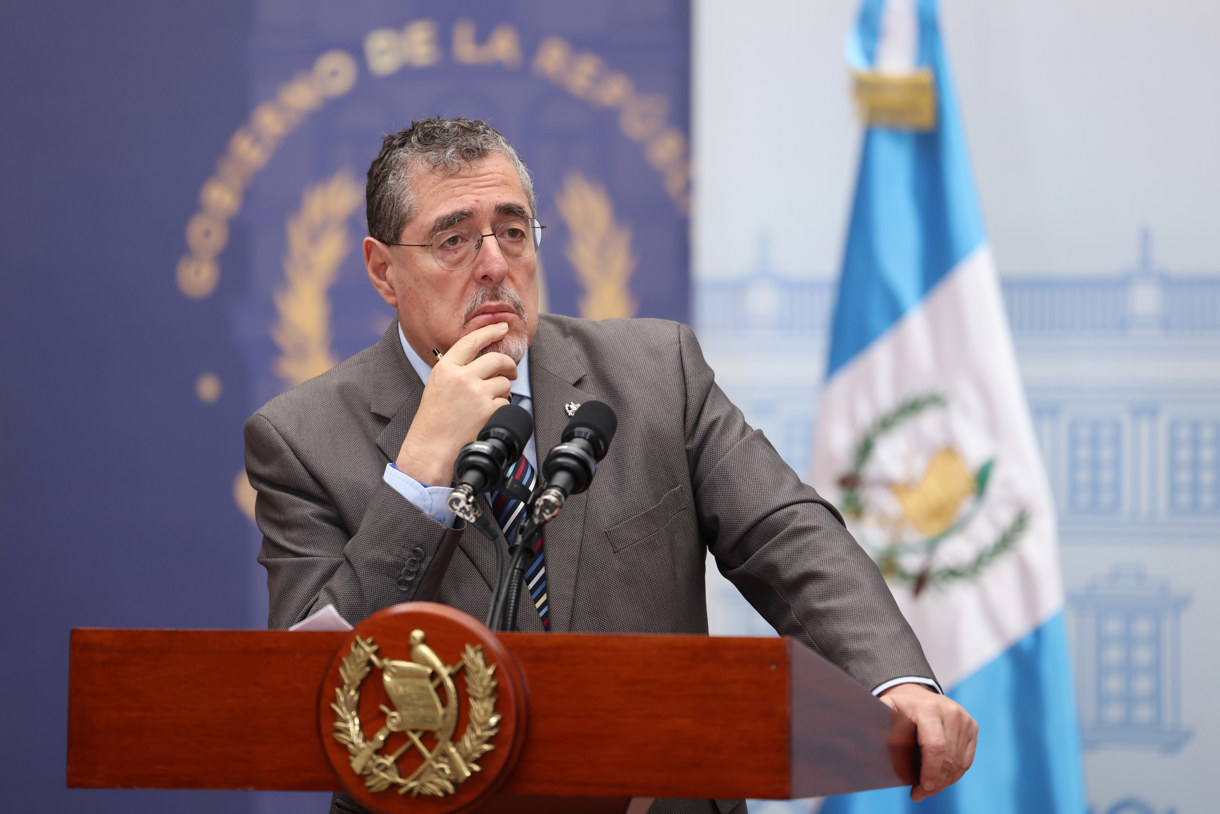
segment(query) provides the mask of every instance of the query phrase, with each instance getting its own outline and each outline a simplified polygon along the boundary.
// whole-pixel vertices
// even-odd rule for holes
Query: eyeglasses
[[[517,260],[532,257],[541,241],[543,226],[535,219],[514,218],[497,224],[492,233],[482,234],[474,227],[450,229],[437,233],[429,244],[411,244],[390,242],[385,245],[430,248],[435,261],[442,270],[454,271],[466,268],[474,262],[486,237],[494,237],[503,255],[508,259]]]

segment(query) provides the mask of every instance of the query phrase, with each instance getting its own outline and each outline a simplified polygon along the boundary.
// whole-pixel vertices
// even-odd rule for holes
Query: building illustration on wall
[[[1181,725],[1179,664],[1180,642],[1179,618],[1190,599],[1172,593],[1166,582],[1149,578],[1141,565],[1120,564],[1104,577],[1093,582],[1085,590],[1069,594],[1075,640],[1074,664],[1077,676],[1082,742],[1086,749],[1104,745],[1149,746],[1167,754],[1177,752],[1192,734]]]
[[[1220,275],[1176,275],[1155,267],[1149,235],[1143,234],[1133,268],[1117,273],[1003,277],[1002,290],[1035,428],[1059,513],[1061,547],[1076,566],[1065,570],[1083,740],[1086,749],[1141,748],[1172,755],[1192,739],[1182,695],[1180,621],[1191,605],[1190,591],[1172,588],[1185,580],[1162,560],[1148,561],[1151,544],[1161,553],[1220,544],[1220,354]],[[756,267],[728,280],[704,276],[697,290],[696,327],[721,386],[800,474],[808,474],[819,387],[823,379],[836,282],[826,278],[797,278],[770,267],[766,239],[761,239]],[[759,634],[765,627],[742,612],[713,610],[713,622],[725,633]],[[714,588],[713,602],[735,608],[732,588]]]

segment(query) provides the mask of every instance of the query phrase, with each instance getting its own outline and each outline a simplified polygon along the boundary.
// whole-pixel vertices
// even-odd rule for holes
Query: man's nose
[[[473,268],[476,278],[480,283],[490,285],[497,285],[507,276],[509,269],[508,260],[504,255],[494,235],[489,235],[483,237]]]

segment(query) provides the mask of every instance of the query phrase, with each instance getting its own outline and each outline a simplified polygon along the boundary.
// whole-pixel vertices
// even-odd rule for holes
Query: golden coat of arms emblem
[[[409,636],[410,660],[383,658],[373,638],[357,636],[338,668],[342,681],[330,706],[334,713],[332,736],[348,750],[350,767],[363,781],[368,790],[375,793],[395,788],[402,795],[448,796],[480,769],[478,760],[496,747],[492,742],[499,731],[501,717],[496,711],[496,667],[487,665],[481,645],[466,645],[459,662],[447,666],[427,644],[425,631],[416,628]],[[384,722],[373,736],[367,736],[360,713],[361,693],[366,680],[374,668],[381,671],[381,685],[392,706],[379,705]],[[461,694],[454,680],[461,677],[468,703],[466,731],[455,738],[461,710]],[[418,764],[404,776],[399,762],[413,753]]]

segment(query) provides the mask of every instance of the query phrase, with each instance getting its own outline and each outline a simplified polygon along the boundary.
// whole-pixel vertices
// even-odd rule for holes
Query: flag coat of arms
[[[866,131],[832,331],[830,359],[815,435],[813,485],[840,506],[854,535],[876,560],[921,641],[942,686],[978,720],[980,730],[975,765],[957,785],[918,805],[918,812],[1084,812],[1085,802],[1052,499],[1025,402],[936,20],[936,0],[865,0],[847,48]],[[828,799],[823,812],[899,811],[913,805],[903,788]]]

